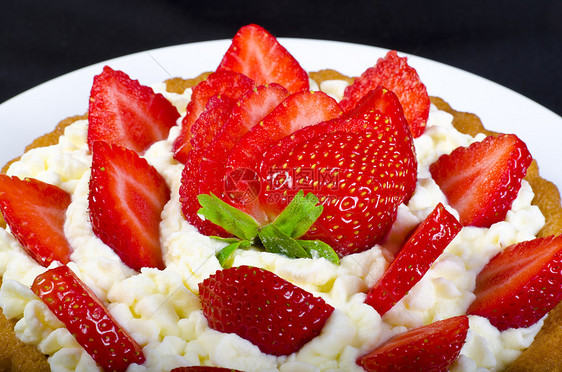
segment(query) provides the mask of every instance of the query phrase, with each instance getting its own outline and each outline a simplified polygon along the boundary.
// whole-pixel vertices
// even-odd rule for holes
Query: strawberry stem
[[[289,204],[272,223],[261,226],[249,215],[228,204],[213,194],[208,195],[202,194],[197,197],[202,207],[197,211],[207,219],[223,228],[238,238],[223,238],[212,236],[211,237],[229,244],[216,254],[218,260],[222,267],[231,265],[230,258],[237,249],[245,249],[251,246],[263,248],[266,252],[282,254],[290,258],[318,258],[322,257],[339,266],[339,258],[333,249],[327,244],[319,240],[304,240],[298,239],[306,233],[322,213],[323,207],[318,205],[318,198],[310,192],[305,196],[301,189]]]

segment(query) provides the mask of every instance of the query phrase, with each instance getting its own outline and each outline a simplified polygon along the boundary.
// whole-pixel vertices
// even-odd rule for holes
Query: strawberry
[[[256,171],[264,154],[271,145],[283,138],[304,127],[332,119],[340,115],[341,111],[336,101],[324,93],[320,92],[302,91],[291,95],[284,100],[263,119],[260,125],[255,126],[239,140],[236,146],[230,151],[225,169],[225,178],[229,173],[244,169]],[[266,217],[254,210],[254,217],[262,222]],[[249,210],[254,207],[253,203],[243,206]]]
[[[218,271],[199,284],[199,292],[204,314],[211,328],[223,333],[234,333],[258,346],[262,352],[274,355],[287,355],[297,351],[310,340],[318,335],[334,309],[321,299],[268,271],[255,267],[242,266]]]
[[[455,217],[446,210],[440,202],[432,212],[417,228],[399,252],[397,256],[374,286],[369,290],[365,302],[370,305],[382,316],[407,294],[410,289],[422,278],[432,265],[458,233],[462,227]]]
[[[288,149],[284,156],[279,158],[279,162],[271,163],[267,153],[261,167],[261,178],[268,181],[260,198],[261,206],[270,215],[277,215],[300,189],[314,193],[319,199],[324,208],[322,215],[305,235],[306,239],[318,239],[330,245],[340,257],[368,249],[385,237],[395,219],[398,205],[404,200],[406,192],[403,180],[410,179],[409,174],[416,171],[410,157],[388,147],[386,141],[379,139],[378,135],[367,130],[359,132],[332,132],[301,142]]]
[[[117,144],[131,149],[138,152],[142,152],[155,142],[167,138],[170,128],[175,125],[180,115],[174,106],[160,94],[155,94],[152,88],[140,84],[137,80],[133,80],[123,72],[114,70],[106,65],[101,74],[95,76],[90,96],[88,119],[88,144],[91,150],[94,142],[99,140]]]
[[[340,103],[341,107],[346,111],[353,109],[356,105],[358,101],[370,91],[381,85],[392,91],[398,96],[411,131],[414,137],[419,137],[424,131],[429,113],[430,102],[425,85],[421,81],[419,76],[415,69],[408,65],[406,57],[399,57],[395,51],[389,51],[385,57],[378,60],[376,65],[368,69],[349,86],[345,89],[343,98]]]
[[[219,66],[216,71],[236,71],[248,76],[260,84],[278,83],[283,86],[291,93],[309,89],[309,80],[308,75],[293,56],[280,44],[274,36],[258,25],[251,24],[241,28],[234,37],[231,45],[225,54]]]
[[[521,180],[525,175],[532,158],[525,144],[516,136],[512,134],[507,134],[496,137],[489,136],[481,142],[477,142],[467,147],[460,147],[456,149],[449,155],[443,155],[434,163],[430,167],[431,175],[446,196],[451,206],[459,212],[461,223],[466,226],[488,227],[497,222],[504,220],[506,215],[518,193],[521,186]]]
[[[392,338],[382,345],[357,360],[357,364],[368,371],[387,372],[400,371],[447,371],[452,364],[456,361],[465,342],[469,325],[467,316],[462,315],[442,320],[402,333]]]
[[[228,153],[238,140],[281,102],[288,94],[286,89],[277,84],[258,86],[246,92],[233,106],[226,120],[219,120],[215,122],[223,123],[214,139],[205,147],[199,146],[200,151],[191,151],[182,174],[182,185],[180,189],[180,198],[182,205],[182,211],[188,222],[194,225],[203,233],[207,235],[213,235],[226,236],[227,234],[209,221],[198,217],[197,212],[200,206],[197,198],[197,194],[213,192],[221,196],[224,190],[223,183],[224,166]]]
[[[501,331],[510,328],[527,327],[535,323],[559,303],[562,299],[562,271],[562,236],[553,236],[517,243],[506,248],[491,259],[476,278],[475,299],[468,309],[467,314],[472,315],[478,315],[488,318],[491,324]]]
[[[188,154],[191,148],[192,127],[206,107],[207,103],[211,97],[218,95],[226,96],[234,100],[238,99],[247,91],[254,88],[255,84],[253,80],[239,73],[230,71],[223,71],[210,74],[206,79],[193,88],[191,99],[186,108],[186,115],[182,121],[180,134],[176,139],[173,146],[174,157],[182,163],[186,162]]]
[[[64,224],[66,211],[71,201],[70,195],[65,191],[57,187],[38,180],[29,178],[24,180],[18,178],[0,174],[0,205],[4,218],[12,233],[29,255],[40,264],[47,267],[54,261],[58,261],[64,264],[69,263],[72,250],[64,234]]]
[[[49,270],[37,276],[32,285],[31,289],[47,306],[66,327],[76,340],[88,353],[101,368],[106,371],[125,371],[129,365],[135,363],[140,364],[144,363],[145,359],[141,348],[136,342],[114,319],[106,308],[84,283],[66,266],[61,266]]]
[[[161,220],[160,216],[163,208],[170,198],[170,191],[163,177],[144,159],[140,157],[135,152],[116,145],[112,145],[99,141],[94,144],[90,183],[89,204],[90,217],[94,233],[106,244],[116,252],[125,264],[136,270],[146,267],[164,268],[159,237],[159,224]]]

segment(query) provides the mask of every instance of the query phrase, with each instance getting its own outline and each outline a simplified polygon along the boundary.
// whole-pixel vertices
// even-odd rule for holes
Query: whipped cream
[[[399,333],[442,319],[465,313],[472,300],[476,276],[492,256],[507,246],[516,242],[533,239],[545,223],[539,208],[530,204],[534,193],[526,180],[505,220],[486,228],[464,227],[428,272],[397,305],[382,317],[371,307],[365,304],[365,293],[380,277],[388,265],[386,254],[398,251],[405,235],[431,212],[440,201],[458,218],[458,213],[448,205],[445,197],[430,175],[427,167],[441,155],[483,139],[483,135],[472,137],[454,130],[451,115],[432,106],[425,134],[414,140],[419,165],[417,188],[408,205],[400,205],[398,217],[386,241],[364,252],[344,257],[338,267],[324,259],[290,259],[284,256],[252,250],[240,250],[235,253],[233,265],[251,265],[264,268],[322,298],[336,308],[321,333],[293,355],[278,357],[264,354],[252,343],[234,334],[224,334],[209,328],[198,299],[198,283],[221,268],[215,255],[225,244],[201,234],[182,217],[179,196],[182,167],[172,157],[171,147],[179,132],[179,126],[171,129],[168,139],[156,143],[143,155],[164,177],[171,190],[171,199],[162,212],[161,239],[166,270],[144,268],[138,273],[125,266],[116,254],[95,236],[89,221],[87,196],[91,158],[87,144],[87,120],[79,120],[66,128],[57,145],[31,150],[9,168],[8,174],[23,177],[33,177],[58,186],[72,194],[65,224],[65,233],[74,251],[69,266],[106,305],[119,324],[142,346],[147,361],[142,365],[131,365],[128,371],[168,371],[176,367],[197,364],[214,365],[248,371],[360,371],[354,360]],[[0,273],[4,277],[0,292],[0,305],[8,318],[18,319],[15,329],[17,336],[49,356],[48,360],[53,371],[89,371],[98,369],[92,359],[77,343],[64,326],[30,290],[34,277],[47,270],[31,259],[8,231],[0,229]],[[470,316],[470,329],[459,359],[452,367],[453,371],[500,370],[510,364],[532,341],[542,325],[542,320],[529,328],[499,331],[483,317]],[[190,88],[183,94],[167,93],[163,84],[154,87],[169,99],[183,115],[191,93]],[[326,80],[319,87],[340,100],[347,82]]]

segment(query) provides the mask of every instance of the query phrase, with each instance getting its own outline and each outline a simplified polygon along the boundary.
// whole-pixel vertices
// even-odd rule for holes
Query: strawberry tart
[[[238,30],[217,69],[192,80],[174,78],[153,87],[144,86],[123,72],[106,66],[93,80],[87,116],[68,118],[0,173],[0,206],[5,222],[0,234],[2,370],[105,371],[186,371],[219,370],[258,371],[443,371],[556,370],[562,360],[559,303],[562,299],[562,265],[561,208],[557,188],[538,176],[537,166],[523,141],[515,135],[487,132],[474,115],[456,112],[439,98],[429,97],[421,78],[407,60],[392,50],[354,80],[330,70],[308,74],[282,45],[261,26],[249,25]]]

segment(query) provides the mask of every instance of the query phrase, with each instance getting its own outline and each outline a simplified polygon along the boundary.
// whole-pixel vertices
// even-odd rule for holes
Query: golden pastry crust
[[[550,313],[532,345],[509,367],[507,371],[562,371],[562,302]],[[15,321],[6,319],[0,308],[0,339],[4,344],[0,349],[0,371],[50,371],[46,357],[34,346],[26,344],[17,339],[14,331]],[[537,164],[534,160],[528,171],[526,179],[531,185],[535,193],[533,203],[539,207],[545,216],[547,225],[539,232],[539,236],[558,235],[562,230],[562,209],[559,192],[556,186],[550,182],[540,177]],[[436,97],[431,97],[431,102],[440,109],[453,114],[453,124],[458,131],[474,136],[480,132],[490,136],[499,134],[485,129],[480,120],[476,115],[453,110],[443,99]],[[33,143],[26,147],[26,152],[33,148],[55,145],[67,126],[78,120],[87,118],[87,114],[68,118],[63,120],[56,126],[55,130],[36,139]],[[194,86],[207,77],[210,73],[205,73],[193,79],[172,78],[165,82],[168,92],[181,93],[187,88]],[[319,84],[324,80],[342,79],[351,83],[354,80],[332,69],[310,73],[310,77]],[[4,174],[11,163],[19,159],[17,158],[7,164],[1,169]],[[0,214],[1,227],[6,225]],[[0,277],[0,287],[2,282]]]

